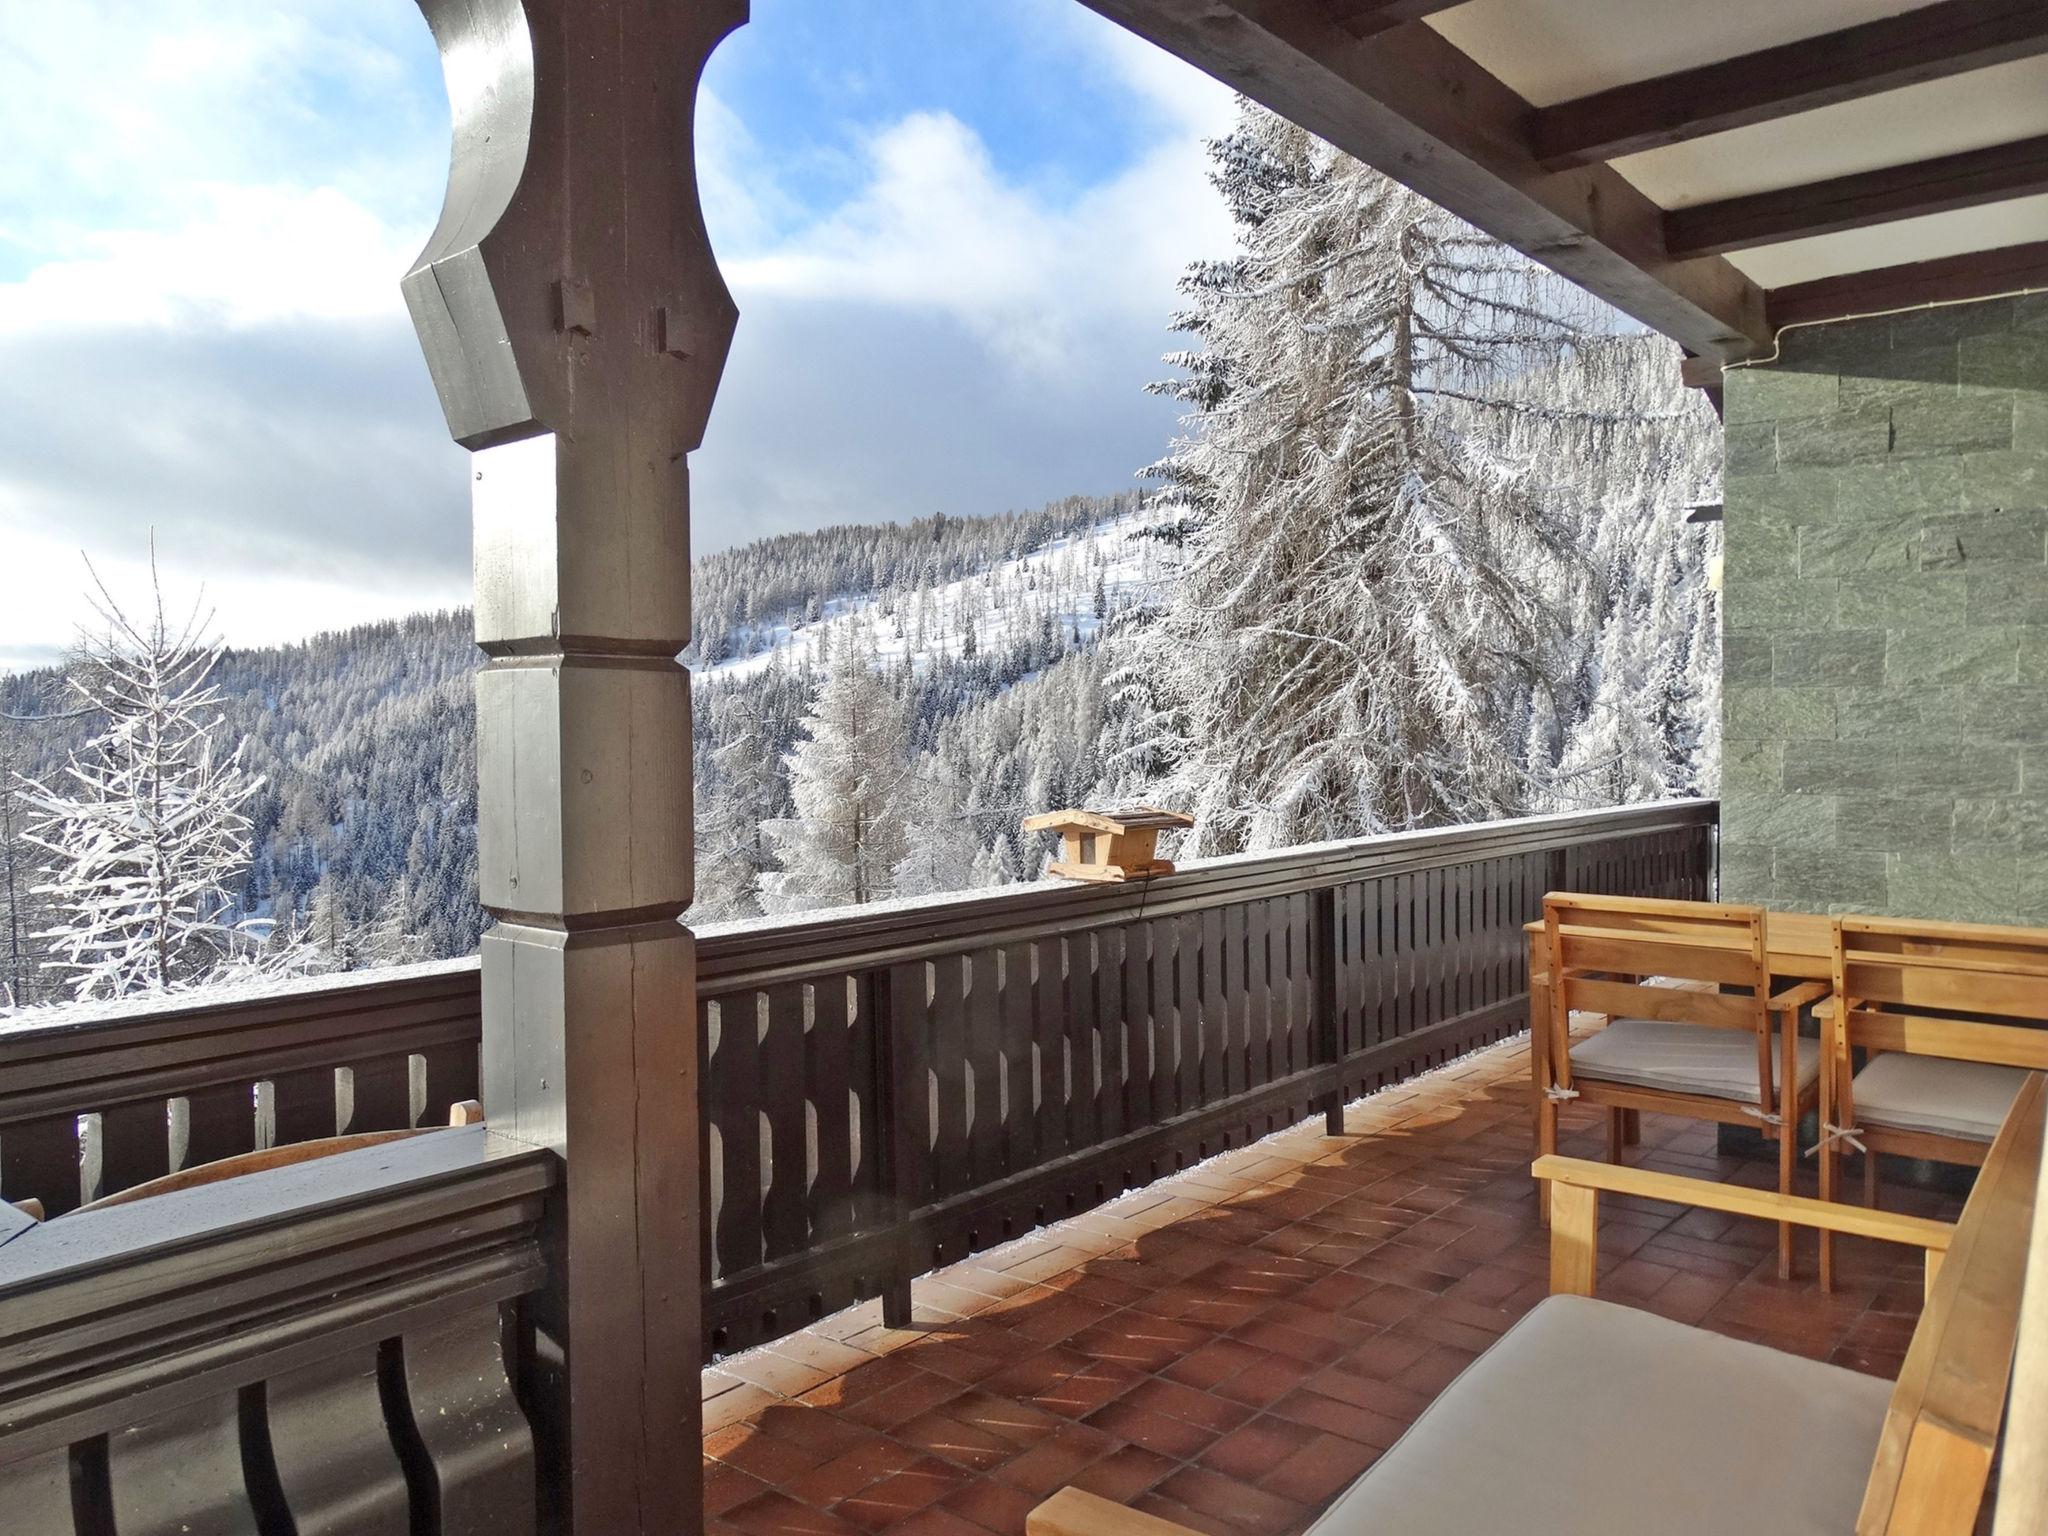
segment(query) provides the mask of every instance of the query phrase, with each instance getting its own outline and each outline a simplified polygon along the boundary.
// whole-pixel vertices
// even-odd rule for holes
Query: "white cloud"
[[[252,642],[463,599],[469,583],[464,456],[449,443],[395,285],[439,211],[448,129],[429,40],[411,0],[304,0],[286,14],[267,0],[67,0],[60,6],[3,1],[7,47],[0,61],[0,381],[0,563],[10,574],[10,603],[0,606],[0,666],[63,642],[77,613],[81,547],[116,581],[134,579],[152,525],[169,579],[186,589],[204,580],[231,639]],[[1006,173],[971,126],[943,113],[905,111],[861,144],[850,195],[831,208],[806,208],[740,119],[712,92],[698,109],[700,192],[742,308],[741,328],[704,451],[693,462],[695,538],[700,549],[828,521],[998,509],[1121,484],[1165,442],[1173,407],[1141,392],[1158,371],[1175,281],[1188,260],[1225,250],[1232,232],[1207,184],[1200,139],[1228,125],[1228,93],[1067,0],[1013,0],[1042,30],[1048,68],[1069,67],[1141,104],[1145,131],[1104,144],[1118,171],[1089,185],[1046,185]]]
[[[244,186],[211,182],[191,187],[189,219],[169,228],[120,228],[82,232],[71,242],[74,254],[36,266],[18,282],[0,285],[0,334],[127,327],[250,326],[312,317],[369,320],[403,315],[396,285],[422,241],[416,231],[395,229],[380,216],[332,187]]]
[[[1063,202],[1000,175],[979,136],[945,113],[909,115],[871,138],[866,184],[845,205],[767,251],[727,261],[727,277],[742,299],[838,299],[948,316],[991,344],[995,362],[1019,368],[1041,384],[1067,370],[1097,365],[1104,324],[1160,327],[1181,268],[1195,255],[1228,248],[1230,223],[1204,182],[1204,152],[1191,137],[1156,144],[1122,173]]]

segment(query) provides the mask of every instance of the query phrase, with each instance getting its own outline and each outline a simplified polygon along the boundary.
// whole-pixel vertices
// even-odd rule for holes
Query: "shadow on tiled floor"
[[[1451,1378],[1546,1292],[1547,1248],[1532,1185],[1526,1042],[1509,1042],[1351,1106],[1341,1139],[1309,1122],[918,1282],[914,1327],[888,1331],[872,1303],[704,1373],[706,1510],[712,1532],[1013,1536],[1037,1501],[1069,1482],[1218,1536],[1296,1532],[1381,1453]],[[1921,1303],[1919,1254],[1846,1239],[1834,1296],[1817,1291],[1809,1238],[1794,1282],[1776,1280],[1773,1230],[1762,1224],[1609,1196],[1602,1209],[1600,1294],[1688,1322],[1890,1377],[1896,1374]],[[1772,1185],[1774,1168],[1717,1157],[1712,1126],[1649,1116],[1631,1160],[1670,1171]],[[1565,1151],[1604,1155],[1597,1111],[1567,1112]],[[1952,1216],[1955,1202],[1900,1190],[1896,1207]]]

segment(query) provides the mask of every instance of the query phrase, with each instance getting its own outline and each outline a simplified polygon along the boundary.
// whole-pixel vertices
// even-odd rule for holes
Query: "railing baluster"
[[[1342,1135],[1344,1127],[1343,1110],[1345,1101],[1340,1030],[1336,891],[1332,888],[1316,892],[1310,915],[1308,939],[1308,971],[1313,990],[1313,1016],[1317,1066],[1328,1069],[1334,1081],[1321,1097],[1328,1135]]]

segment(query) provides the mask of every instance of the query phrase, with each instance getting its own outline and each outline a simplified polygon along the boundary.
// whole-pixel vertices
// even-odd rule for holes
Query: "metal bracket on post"
[[[1314,892],[1311,907],[1310,970],[1313,991],[1316,1050],[1319,1064],[1336,1070],[1342,1059],[1341,1028],[1337,981],[1341,953],[1338,942],[1336,889],[1326,888]],[[1334,1136],[1344,1134],[1344,1090],[1340,1071],[1325,1097],[1326,1133]]]

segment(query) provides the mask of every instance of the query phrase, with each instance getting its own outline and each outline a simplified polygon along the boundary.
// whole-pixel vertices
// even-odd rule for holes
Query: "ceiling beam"
[[[1698,256],[1756,247],[2002,201],[2048,190],[2048,135],[2003,145],[1670,211],[1665,218],[1665,246],[1673,257]]]
[[[1348,33],[1317,0],[1084,0],[1091,8],[1207,72],[1538,260],[1693,351],[1734,360],[1767,350],[1771,342],[1760,288],[1720,258],[1675,261],[1664,248],[1663,210],[1606,165],[1551,174],[1536,164],[1527,136],[1530,104],[1423,23],[1407,23],[1364,41]]]
[[[1461,4],[1466,0],[1323,0],[1323,9],[1330,19],[1355,36],[1369,36],[1411,21],[1416,21]]]
[[[2026,289],[2048,288],[2048,240],[1839,275],[1769,290],[1766,301],[1773,329],[1937,304],[1975,300]]]
[[[1945,0],[1897,15],[1668,75],[1623,85],[1536,111],[1533,136],[1538,162],[1551,170],[1595,163],[2048,52],[2048,7],[2039,0]]]

